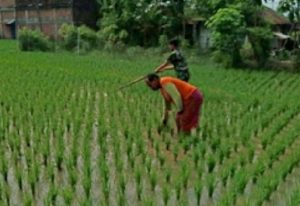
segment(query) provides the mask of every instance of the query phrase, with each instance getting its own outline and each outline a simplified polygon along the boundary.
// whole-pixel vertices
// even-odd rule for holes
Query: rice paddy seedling
[[[123,196],[125,195],[126,187],[126,176],[123,174],[122,173],[119,177],[119,185],[120,191]]]
[[[207,176],[207,181],[206,185],[207,183],[209,197],[211,198],[213,197],[214,189],[215,191],[216,181],[214,175],[210,174]]]
[[[155,188],[157,184],[157,174],[155,170],[152,170],[151,174],[150,172],[150,180],[151,190],[154,191],[155,191]]]
[[[162,193],[163,195],[163,201],[165,206],[169,204],[168,203],[170,198],[170,188],[169,190],[168,186],[164,186],[163,189]]]
[[[110,186],[108,182],[104,182],[103,185],[102,190],[106,205],[107,204],[109,203],[110,191]]]
[[[208,173],[212,173],[216,165],[216,161],[213,155],[209,155],[208,158],[207,163]]]
[[[23,196],[25,196],[24,199],[24,205],[27,206],[31,206],[33,203],[33,199],[31,194],[27,193]]]
[[[171,168],[167,167],[167,169],[165,171],[165,181],[168,183],[170,183],[171,179],[172,172]]]
[[[58,188],[53,184],[51,185],[50,186],[48,194],[48,198],[50,201],[52,205],[56,205],[56,202],[58,194]]]
[[[200,205],[202,193],[202,187],[203,187],[201,182],[199,181],[195,184],[194,189],[194,190],[196,197],[197,205]]]
[[[178,177],[175,183],[176,200],[177,199],[178,200],[180,200],[181,196],[182,187],[182,183]]]
[[[62,191],[62,196],[66,205],[71,205],[74,198],[74,190],[72,188],[66,187],[68,188],[63,188]]]
[[[124,193],[122,192],[123,193],[119,193],[118,198],[118,205],[121,206],[125,206],[126,204],[126,198]]]
[[[173,149],[173,153],[175,161],[177,162],[178,157],[179,153],[179,146],[176,144]]]

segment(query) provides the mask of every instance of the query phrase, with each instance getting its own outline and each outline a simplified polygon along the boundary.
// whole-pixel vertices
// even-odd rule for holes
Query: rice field
[[[161,117],[163,102],[159,93],[151,91],[143,82],[122,91],[116,90],[119,86],[152,70],[163,58],[158,55],[154,56],[138,54],[130,56],[97,52],[81,56],[69,53],[22,53],[17,50],[14,42],[0,41],[0,205],[87,205],[115,206],[132,205],[154,206],[159,205],[227,206],[236,205],[291,206],[300,205],[300,75],[282,72],[223,69],[203,57],[189,59],[192,76],[191,83],[199,87],[206,97],[202,110],[201,125],[196,134],[188,137],[173,136],[167,128],[159,135],[157,131]],[[170,122],[170,127],[174,127],[174,122]],[[170,72],[164,75],[174,75]]]

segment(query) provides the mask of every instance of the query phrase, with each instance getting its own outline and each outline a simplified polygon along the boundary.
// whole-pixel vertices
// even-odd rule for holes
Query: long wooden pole
[[[146,79],[147,77],[147,75],[143,75],[145,76],[141,76],[125,85],[122,86],[118,88],[118,90],[122,90],[135,84],[141,81]],[[158,70],[157,72],[153,72],[157,74],[158,73],[160,72]]]

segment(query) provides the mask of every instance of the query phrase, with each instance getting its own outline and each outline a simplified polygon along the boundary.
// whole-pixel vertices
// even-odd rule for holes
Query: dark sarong
[[[203,95],[199,92],[201,91],[197,90],[193,92],[193,93],[188,99],[183,102],[183,107],[184,109],[182,113],[178,114],[177,113],[176,120],[178,131],[189,132],[193,129],[198,127],[198,126],[200,122],[201,106],[203,102]]]

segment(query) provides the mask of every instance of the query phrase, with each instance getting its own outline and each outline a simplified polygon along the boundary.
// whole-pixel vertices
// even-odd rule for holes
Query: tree
[[[215,47],[220,52],[222,56],[226,56],[226,62],[227,66],[239,66],[241,63],[241,59],[240,50],[244,41],[246,29],[243,15],[240,12],[240,11],[232,7],[228,8],[219,9],[216,14],[211,17],[207,22],[207,26],[212,30],[212,36]]]
[[[181,30],[182,21],[184,17],[184,12],[185,0],[139,0],[135,1],[127,0],[98,0],[101,8],[100,12],[103,17],[99,20],[99,24],[101,31],[106,31],[104,37],[108,39],[107,35],[116,37],[113,39],[134,45],[148,46],[157,45],[160,34],[165,34],[169,36],[176,36]],[[121,32],[127,34],[126,38],[117,38]],[[111,29],[107,29],[108,26]]]

